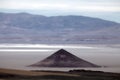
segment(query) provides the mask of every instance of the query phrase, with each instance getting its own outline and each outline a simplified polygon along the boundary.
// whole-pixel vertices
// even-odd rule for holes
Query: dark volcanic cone
[[[84,60],[70,53],[63,49],[62,49],[58,51],[53,54],[45,59],[37,63],[31,65],[29,66],[42,67],[101,67],[99,66]]]

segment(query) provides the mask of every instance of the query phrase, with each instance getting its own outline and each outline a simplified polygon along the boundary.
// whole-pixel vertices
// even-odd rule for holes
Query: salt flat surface
[[[105,66],[109,66],[105,68],[85,68],[83,69],[98,70],[110,72],[120,72],[120,49],[119,45],[53,45],[39,44],[34,45],[28,44],[25,45],[21,44],[13,44],[15,45],[9,44],[3,44],[1,45],[0,46],[0,68],[6,68],[17,69],[36,70],[36,69],[43,70],[59,70],[64,71],[72,69],[76,69],[74,68],[40,68],[26,67],[29,65],[37,62],[44,59],[45,58],[52,54],[58,50],[62,48],[65,49],[75,55],[90,62],[94,63],[98,65]]]

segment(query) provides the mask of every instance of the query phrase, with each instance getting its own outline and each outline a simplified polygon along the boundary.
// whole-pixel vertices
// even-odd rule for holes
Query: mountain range
[[[93,43],[97,44],[114,43],[120,43],[120,23],[115,22],[111,21],[104,20],[102,19],[89,17],[83,16],[70,15],[66,16],[48,16],[38,15],[26,13],[0,13],[0,43],[21,43],[40,44],[44,43],[49,44],[61,44],[66,43],[70,44],[89,43],[93,44]]]

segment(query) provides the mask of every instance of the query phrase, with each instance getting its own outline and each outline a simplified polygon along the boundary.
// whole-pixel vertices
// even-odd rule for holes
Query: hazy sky
[[[49,16],[64,15],[82,15],[86,16],[97,17],[109,20],[120,22],[120,0],[0,0],[0,12],[27,12],[37,14],[45,15]]]

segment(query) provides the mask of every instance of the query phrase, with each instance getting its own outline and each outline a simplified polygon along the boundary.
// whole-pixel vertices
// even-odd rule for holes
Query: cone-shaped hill
[[[33,64],[29,66],[42,67],[101,67],[99,66],[84,60],[74,55],[63,49],[60,49],[60,50],[56,52],[50,56],[43,60],[34,64]]]

